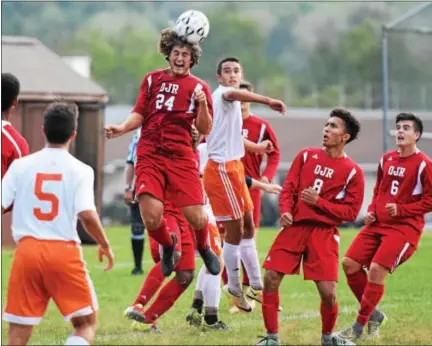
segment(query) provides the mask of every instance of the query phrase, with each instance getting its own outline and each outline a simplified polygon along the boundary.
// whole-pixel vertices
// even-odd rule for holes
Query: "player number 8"
[[[391,184],[391,188],[390,191],[391,195],[395,196],[398,192],[399,185],[399,181],[395,180],[393,180]]]
[[[320,193],[323,186],[323,180],[319,179],[315,179],[314,183],[313,184],[312,188],[316,190],[318,194]]]

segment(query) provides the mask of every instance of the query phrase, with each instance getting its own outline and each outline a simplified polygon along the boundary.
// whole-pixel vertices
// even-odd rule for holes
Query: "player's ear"
[[[12,108],[16,108],[16,107],[18,103],[18,98],[14,99],[14,100],[12,104]]]
[[[75,140],[77,133],[77,131],[73,131],[73,132],[70,138],[71,141]]]
[[[216,78],[218,82],[221,82],[221,75],[220,74],[216,74]]]
[[[346,133],[343,135],[343,139],[344,143],[346,143],[350,140],[351,136],[350,134]]]

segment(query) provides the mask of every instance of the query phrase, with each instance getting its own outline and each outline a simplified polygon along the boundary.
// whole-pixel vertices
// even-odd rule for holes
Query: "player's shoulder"
[[[322,153],[322,148],[309,147],[305,147],[298,152],[297,157],[302,157],[303,164],[304,163],[305,163],[310,159],[318,159],[319,157]]]
[[[210,88],[208,83],[202,79],[193,74],[189,74],[188,77],[189,80],[196,83],[201,84],[203,87]]]
[[[423,151],[419,150],[417,153],[420,161],[424,161],[429,164],[432,164],[432,160],[431,157],[430,157],[425,153]]]
[[[252,123],[263,125],[270,126],[269,122],[266,120],[254,114],[250,114],[250,116],[246,119]]]
[[[23,142],[27,143],[25,139],[21,134],[10,122],[2,120],[1,125],[2,123],[2,130],[3,130],[7,133],[6,136],[6,138],[8,133],[12,138],[14,140],[17,142]],[[21,143],[16,143],[19,144]]]

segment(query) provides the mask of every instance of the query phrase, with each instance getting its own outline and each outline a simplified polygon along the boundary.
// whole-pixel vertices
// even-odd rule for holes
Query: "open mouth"
[[[174,66],[177,68],[183,68],[184,67],[184,63],[174,63]]]
[[[325,140],[329,139],[329,136],[325,134],[323,137],[324,141]]]
[[[399,136],[398,135],[397,140],[404,140],[404,137],[403,136]]]

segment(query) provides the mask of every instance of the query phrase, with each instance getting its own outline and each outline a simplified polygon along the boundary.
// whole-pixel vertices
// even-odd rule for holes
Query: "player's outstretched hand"
[[[109,139],[118,137],[124,134],[124,130],[122,126],[120,125],[109,125],[111,124],[104,126],[105,137]]]
[[[317,201],[318,203],[319,195],[318,193],[314,188],[310,187],[306,189],[304,189],[301,193],[301,200],[307,204],[312,205],[316,205]]]
[[[274,110],[282,114],[285,114],[286,112],[287,107],[286,106],[282,101],[274,99],[270,99],[269,103],[269,107]]]
[[[102,262],[103,261],[103,257],[106,257],[108,261],[107,265],[105,266],[104,270],[107,271],[113,268],[114,264],[114,255],[112,250],[110,246],[106,247],[99,246],[98,249],[98,256],[99,262]]]
[[[388,212],[390,216],[395,217],[397,216],[397,204],[395,203],[387,203],[386,205],[386,209]]]
[[[268,193],[275,194],[280,194],[280,193],[282,190],[282,186],[281,186],[277,184],[267,183],[263,183],[266,185],[263,188],[264,191]]]
[[[375,214],[372,212],[368,212],[366,216],[364,217],[364,221],[365,225],[369,225],[373,224],[376,220]]]
[[[195,99],[198,103],[203,104],[205,104],[207,101],[205,92],[202,89],[195,92]]]
[[[260,148],[259,154],[260,153],[265,154],[270,153],[274,151],[274,147],[273,143],[269,140],[264,140],[259,144]]]
[[[291,225],[293,221],[292,215],[290,213],[286,212],[287,213],[282,214],[280,218],[280,224],[282,227],[286,227]]]

